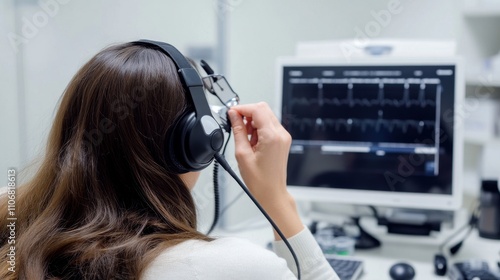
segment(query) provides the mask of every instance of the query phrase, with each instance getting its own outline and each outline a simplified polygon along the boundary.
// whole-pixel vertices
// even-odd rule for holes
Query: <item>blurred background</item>
[[[465,195],[478,195],[480,177],[499,175],[500,157],[485,157],[484,154],[498,154],[498,126],[495,133],[495,120],[499,119],[496,107],[500,82],[500,61],[496,55],[500,52],[500,2],[496,1],[416,0],[317,0],[313,1],[293,0],[188,0],[184,1],[160,0],[143,1],[23,0],[2,0],[0,4],[0,166],[0,182],[6,183],[8,168],[15,168],[21,172],[41,157],[58,101],[67,84],[79,68],[96,53],[108,45],[144,38],[170,42],[186,55],[198,60],[203,58],[211,62],[217,73],[225,74],[232,86],[239,94],[243,103],[266,101],[274,108],[276,96],[276,57],[294,55],[297,42],[331,40],[365,40],[383,38],[421,40],[450,40],[456,42],[457,52],[465,60],[467,98],[477,98],[477,92],[482,90],[481,107],[475,113],[489,110],[494,113],[476,119],[485,121],[466,128],[464,179]],[[206,170],[196,188],[195,195],[204,222],[211,223],[212,207],[212,175],[210,170]],[[257,213],[244,197],[226,214],[225,221],[236,224]],[[223,201],[229,201],[241,192],[229,179],[223,192]],[[377,17],[383,9],[395,11],[382,21]],[[236,166],[230,147],[228,154],[228,160]]]

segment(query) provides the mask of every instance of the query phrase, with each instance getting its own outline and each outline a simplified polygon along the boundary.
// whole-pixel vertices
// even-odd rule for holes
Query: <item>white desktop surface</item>
[[[438,246],[400,243],[400,239],[396,242],[390,242],[390,236],[388,236],[380,248],[369,250],[357,250],[355,256],[364,260],[364,275],[359,279],[390,279],[388,274],[391,266],[397,262],[404,262],[408,263],[414,267],[416,274],[414,279],[418,280],[439,279],[448,279],[448,276],[437,276],[434,272],[433,262],[434,256],[438,251]],[[477,231],[473,231],[469,237],[467,238],[458,254],[453,257],[448,257],[448,268],[455,262],[473,259],[483,259],[488,261],[491,270],[497,270],[496,260],[498,260],[500,249],[500,241],[479,238]]]
[[[390,234],[380,234],[386,229],[381,226],[375,230],[377,238],[381,240],[382,246],[376,249],[362,250],[356,250],[354,257],[363,260],[363,273],[359,280],[379,280],[390,279],[389,270],[392,265],[398,262],[406,262],[414,267],[416,274],[414,280],[436,280],[450,279],[446,276],[437,276],[434,272],[433,262],[434,256],[438,251],[439,244],[447,237],[450,231],[444,231],[443,236],[431,237],[421,237],[405,236]],[[498,271],[497,260],[500,260],[500,240],[493,240],[481,238],[478,235],[477,230],[474,230],[466,240],[458,253],[453,258],[447,255],[448,267],[456,262],[473,259],[483,259],[488,261],[491,270]],[[270,226],[260,223],[259,227],[250,227],[247,229],[241,229],[236,231],[219,229],[215,231],[214,236],[234,236],[244,238],[262,246],[266,246],[269,242],[273,240],[273,234]],[[367,231],[372,232],[369,228],[365,228]]]

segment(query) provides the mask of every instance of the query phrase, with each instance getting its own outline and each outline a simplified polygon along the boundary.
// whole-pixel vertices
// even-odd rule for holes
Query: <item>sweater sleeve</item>
[[[336,273],[327,261],[321,249],[310,231],[305,227],[301,232],[287,239],[294,251],[298,259],[301,271],[301,280],[308,280],[312,279],[317,280],[340,280]],[[293,257],[288,248],[283,241],[273,241],[273,249],[277,255],[285,259],[290,270],[297,276],[297,268]]]

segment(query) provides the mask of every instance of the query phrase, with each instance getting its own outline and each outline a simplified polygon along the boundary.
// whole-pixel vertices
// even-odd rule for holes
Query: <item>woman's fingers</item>
[[[235,110],[229,110],[228,113],[231,123],[235,140],[236,152],[237,156],[241,154],[248,154],[253,152],[251,145],[248,139],[248,133],[247,126],[244,122],[242,116]]]
[[[265,126],[270,125],[274,127],[281,126],[275,115],[267,103],[261,102],[260,103],[252,104],[238,105],[232,108],[233,109],[238,111],[238,113],[247,118],[251,118],[253,127],[258,129]]]

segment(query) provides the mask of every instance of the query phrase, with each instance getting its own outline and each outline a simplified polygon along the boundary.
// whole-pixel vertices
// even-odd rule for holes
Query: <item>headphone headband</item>
[[[189,94],[193,103],[197,117],[200,118],[204,115],[212,115],[203,89],[203,84],[198,73],[184,56],[173,46],[167,43],[143,39],[138,41],[132,42],[135,44],[149,46],[161,51],[172,59],[177,68],[178,73],[181,79],[183,86]]]

